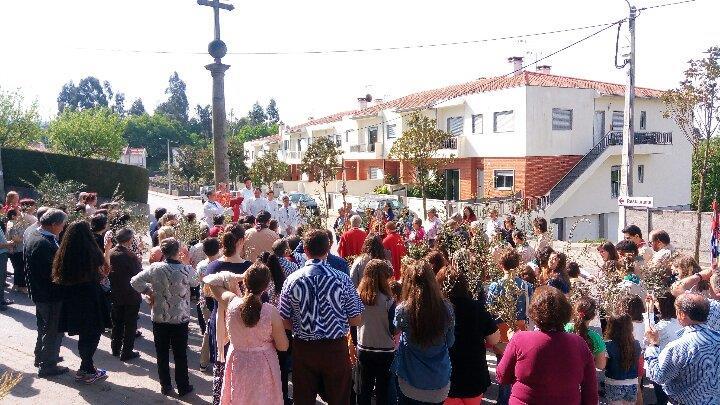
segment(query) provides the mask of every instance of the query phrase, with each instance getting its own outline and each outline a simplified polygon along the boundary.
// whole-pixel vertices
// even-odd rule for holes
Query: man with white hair
[[[339,256],[345,258],[357,256],[361,253],[363,245],[367,236],[367,232],[360,228],[362,221],[361,217],[358,215],[353,215],[350,219],[351,228],[349,230],[342,234],[339,244],[338,251]]]

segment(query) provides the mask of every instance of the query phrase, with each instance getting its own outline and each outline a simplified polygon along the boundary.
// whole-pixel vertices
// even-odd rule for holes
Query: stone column
[[[215,186],[222,182],[229,183],[229,166],[227,141],[225,132],[226,124],[225,99],[224,90],[224,74],[230,66],[217,62],[205,66],[211,73],[213,80],[212,130],[213,134],[214,170]]]

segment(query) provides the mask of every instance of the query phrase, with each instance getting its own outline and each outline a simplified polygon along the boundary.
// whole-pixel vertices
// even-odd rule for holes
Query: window
[[[620,189],[620,170],[621,172],[620,166],[611,166],[611,177],[610,181],[611,189],[611,198],[615,198],[619,197]]]
[[[646,130],[647,128],[647,116],[646,111],[641,111],[640,114],[640,130]]]
[[[302,144],[301,139],[298,139],[297,142],[297,151],[301,151],[302,149]]]
[[[378,128],[377,126],[371,126],[367,128],[368,134],[368,144],[374,144],[377,142]]]
[[[396,132],[396,124],[389,124],[391,125],[387,125],[386,129],[387,139],[392,139],[397,137]]]
[[[447,125],[446,129],[448,133],[454,136],[461,135],[463,131],[463,117],[448,117],[447,120]]]
[[[493,130],[497,133],[506,132],[510,132],[514,131],[514,111],[510,110],[511,111],[505,111],[495,112],[494,115]]]
[[[637,173],[638,183],[644,183],[644,165],[638,165],[637,170],[638,168],[638,175]]]
[[[382,172],[380,168],[371,167],[369,170],[369,179],[381,179],[382,177]]]
[[[552,111],[552,130],[572,130],[572,126],[573,110],[569,109],[553,108]]]
[[[289,140],[284,140],[283,143],[283,150],[289,150]]]
[[[624,112],[622,111],[613,111],[612,115],[611,130],[614,131],[621,131],[623,130],[624,120]]]
[[[513,188],[514,182],[514,170],[494,170],[494,185],[496,189],[503,190],[509,190]]]
[[[335,136],[334,134],[335,142],[335,143],[337,147],[341,147],[342,145],[342,138],[340,134],[336,134]]]
[[[476,115],[472,115],[472,133],[475,134],[482,134],[483,132],[483,115],[481,114],[474,114]]]
[[[346,130],[345,135],[345,141],[346,143],[349,142],[349,135],[351,131],[352,130]]]

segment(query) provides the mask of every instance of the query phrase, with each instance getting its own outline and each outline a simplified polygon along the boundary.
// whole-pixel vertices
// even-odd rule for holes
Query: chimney
[[[367,108],[369,103],[374,99],[372,97],[369,93],[365,96],[357,99],[358,101],[358,107],[359,109],[363,109]]]
[[[523,70],[523,57],[515,56],[514,57],[510,57],[508,58],[508,62],[512,64],[513,74],[516,75],[520,74]]]
[[[540,65],[536,67],[537,72],[546,74],[550,74],[551,72],[551,66],[549,65]]]

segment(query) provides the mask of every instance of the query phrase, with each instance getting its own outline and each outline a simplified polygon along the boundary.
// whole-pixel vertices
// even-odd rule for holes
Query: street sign
[[[628,207],[636,207],[653,208],[654,200],[653,202],[653,197],[633,197],[619,196],[618,199],[618,205]]]

